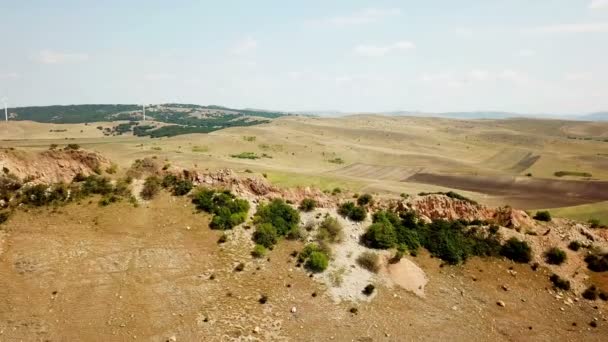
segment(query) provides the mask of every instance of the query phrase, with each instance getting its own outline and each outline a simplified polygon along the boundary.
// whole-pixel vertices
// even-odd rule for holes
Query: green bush
[[[344,203],[338,208],[338,212],[341,216],[346,217],[353,221],[359,222],[365,220],[367,213],[364,207],[357,206],[352,202],[349,201]]]
[[[343,229],[341,225],[335,217],[328,216],[320,223],[317,238],[323,241],[328,241],[332,243],[340,242],[343,237]]]
[[[598,295],[598,291],[595,285],[591,285],[582,293],[582,297],[588,300],[596,300]]]
[[[166,174],[163,178],[162,183],[162,187],[165,188],[171,188],[175,186],[179,179],[176,175],[172,174]]]
[[[328,259],[327,255],[323,253],[318,251],[313,251],[310,255],[308,259],[305,264],[306,268],[313,272],[318,272],[316,273],[323,272],[328,266]]]
[[[584,260],[587,264],[588,269],[594,272],[604,272],[608,271],[608,254],[591,254],[586,256]]]
[[[298,224],[299,224],[300,218],[298,211],[293,208],[280,199],[274,199],[268,204],[261,204],[254,216],[254,223],[257,225],[267,223],[271,224],[275,229],[278,236],[285,236],[291,231],[296,229]]]
[[[598,228],[602,227],[602,225],[599,219],[591,218],[593,219],[589,219],[588,222],[590,226],[590,228]]]
[[[309,212],[313,210],[317,207],[317,203],[314,199],[308,198],[306,198],[302,200],[299,207],[299,210],[306,212]]]
[[[567,257],[566,252],[556,247],[551,247],[553,248],[548,249],[544,254],[546,262],[550,264],[556,265],[560,265],[564,262],[566,261]]]
[[[364,206],[369,205],[373,203],[373,198],[371,194],[367,194],[367,193],[358,197],[357,202],[358,205],[360,206]]]
[[[365,245],[370,248],[387,249],[392,248],[397,242],[397,237],[394,226],[390,222],[386,221],[382,221],[373,223],[361,237],[361,242]]]
[[[181,179],[176,181],[172,188],[172,194],[175,196],[183,196],[187,194],[191,191],[193,187],[193,183],[189,180],[185,179]]]
[[[509,259],[519,263],[527,263],[531,261],[532,255],[531,249],[527,242],[518,239],[512,236],[502,247],[500,253],[503,256]]]
[[[213,229],[220,229],[222,230],[231,229],[235,226],[243,223],[246,219],[249,208],[249,204],[246,200],[237,198],[228,190],[217,192],[214,190],[203,188],[194,193],[192,201],[198,210],[204,211],[214,215],[209,226]]]
[[[380,259],[378,255],[378,254],[371,252],[367,251],[358,256],[356,260],[358,265],[367,270],[371,272],[376,273],[380,270]]]
[[[569,249],[573,251],[578,251],[582,246],[580,242],[578,241],[571,241],[568,246]]]
[[[106,177],[102,177],[97,175],[90,175],[92,176],[85,177],[81,186],[81,189],[84,195],[96,194],[105,195],[110,194],[114,190],[110,179]]]
[[[70,143],[72,144],[68,144],[65,148],[64,146],[64,150],[78,150],[80,149],[80,145],[74,143]]]
[[[159,178],[155,176],[148,176],[145,181],[142,189],[140,195],[143,199],[147,200],[151,200],[152,199],[159,193],[161,185],[161,182]]]
[[[567,291],[570,290],[571,286],[570,281],[567,280],[562,278],[556,274],[552,274],[549,279],[553,284],[556,288]]]
[[[261,245],[267,248],[270,248],[276,244],[278,240],[279,236],[276,230],[272,224],[268,223],[259,224],[256,228],[256,230],[253,235],[253,241],[257,244]]]
[[[538,221],[550,222],[552,219],[549,211],[538,211],[533,218]]]
[[[267,248],[262,245],[258,244],[256,244],[253,249],[252,253],[251,253],[254,258],[260,258],[264,257],[267,252]]]

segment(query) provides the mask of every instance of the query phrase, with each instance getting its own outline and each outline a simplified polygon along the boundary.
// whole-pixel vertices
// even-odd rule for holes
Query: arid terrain
[[[131,177],[126,195],[100,206],[100,194],[47,205],[1,203],[11,215],[0,227],[0,341],[328,341],[490,340],[495,341],[605,341],[608,336],[608,301],[586,299],[581,294],[592,284],[608,295],[608,272],[590,271],[585,256],[608,251],[608,203],[608,123],[521,119],[499,120],[474,120],[356,115],[342,118],[283,117],[266,124],[164,138],[105,136],[97,126],[110,127],[118,123],[48,124],[25,121],[0,122],[0,166],[26,184],[70,183],[75,176],[99,174],[117,184],[122,177]],[[494,228],[502,244],[512,236],[532,246],[531,261],[517,262],[504,257],[473,256],[453,265],[422,247],[392,262],[396,248],[371,249],[361,243],[361,237],[373,223],[371,213],[383,210],[415,213],[421,222],[462,220],[484,232]],[[191,195],[175,196],[165,189],[149,200],[141,198],[141,190],[150,175],[162,177],[169,174],[185,178],[196,186],[228,189],[251,205],[243,222],[226,231],[209,229],[214,215],[194,208]],[[252,257],[256,210],[273,198],[283,199],[295,209],[305,199],[313,198],[318,206],[309,211],[301,210],[298,223],[304,234],[294,239],[282,239],[262,257]],[[330,244],[329,266],[322,272],[311,272],[297,258],[306,245],[316,241],[324,217],[335,217],[342,230],[340,238]],[[374,196],[364,220],[352,220],[340,214],[340,205],[365,193]],[[372,250],[380,260],[376,271],[364,269],[356,257]],[[564,251],[568,259],[561,265],[547,263],[545,253],[552,246]],[[549,279],[553,273],[569,281],[569,289],[560,289]],[[548,210],[554,218],[548,222],[531,218],[538,210]],[[137,169],[136,160],[152,163],[147,169]],[[576,251],[569,247],[574,240],[583,246]],[[373,293],[362,292],[371,283]],[[64,150],[67,143],[79,146]]]

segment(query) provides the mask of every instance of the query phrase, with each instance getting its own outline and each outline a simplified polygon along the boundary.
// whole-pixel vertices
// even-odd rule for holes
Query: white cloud
[[[565,75],[564,74],[564,79],[567,81],[575,82],[576,81],[590,81],[593,79],[593,75],[591,73],[587,72],[572,72]]]
[[[524,30],[525,32],[534,33],[608,33],[608,23],[595,22],[597,23],[589,23],[567,24],[552,25],[529,28]]]
[[[13,72],[9,72],[7,73],[0,73],[0,79],[3,80],[14,80],[20,78],[20,75],[17,73]]]
[[[144,75],[144,79],[147,81],[163,81],[175,79],[175,75],[173,74],[159,72],[161,73],[151,73]]]
[[[68,53],[60,52],[49,50],[44,50],[39,52],[37,56],[33,58],[40,63],[45,64],[63,64],[76,63],[83,62],[89,60],[89,55],[85,53]]]
[[[531,57],[536,55],[536,52],[533,50],[527,49],[523,49],[518,51],[517,51],[516,55],[520,57]]]
[[[392,52],[395,52],[409,50],[415,48],[415,46],[413,43],[406,41],[401,41],[393,44],[381,46],[373,45],[359,45],[354,48],[354,52],[359,55],[365,56],[376,57],[383,56]]]
[[[339,27],[352,26],[373,23],[392,17],[400,15],[401,11],[396,8],[385,9],[373,8],[368,8],[347,15],[337,16],[316,20],[309,21],[309,24],[318,25],[326,25]]]
[[[258,48],[258,41],[250,37],[247,38],[237,43],[232,49],[232,53],[239,55],[243,55],[251,52]]]
[[[608,0],[592,0],[588,7],[591,9],[601,9],[608,8]]]

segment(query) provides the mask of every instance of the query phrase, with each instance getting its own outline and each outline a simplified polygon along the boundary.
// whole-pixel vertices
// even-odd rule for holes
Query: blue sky
[[[0,35],[3,39],[0,51],[0,97],[7,96],[11,106],[90,103],[176,102],[287,110],[384,111],[398,110],[443,111],[496,110],[532,113],[577,113],[608,110],[608,0],[564,0],[356,1],[197,1],[175,0],[105,1],[71,0],[25,1],[0,0]]]

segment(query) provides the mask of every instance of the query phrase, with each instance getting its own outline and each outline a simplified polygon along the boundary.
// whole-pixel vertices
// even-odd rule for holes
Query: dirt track
[[[506,204],[525,209],[556,207],[577,205],[608,200],[608,182],[602,181],[582,181],[541,179],[525,177],[495,176],[444,175],[425,173],[418,173],[403,180],[404,181],[444,186],[451,188],[477,192],[490,195],[503,197]]]

